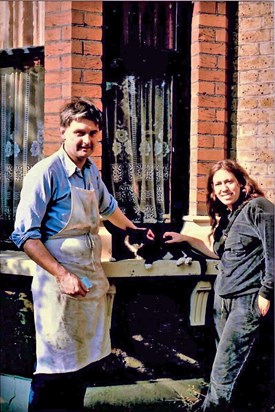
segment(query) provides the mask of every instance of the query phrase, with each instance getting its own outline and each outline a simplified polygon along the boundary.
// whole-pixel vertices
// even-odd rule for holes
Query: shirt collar
[[[66,152],[63,146],[64,145],[62,145],[59,150],[58,153],[62,163],[64,166],[67,173],[68,177],[70,177],[79,170],[75,164],[70,158]],[[92,163],[90,159],[87,159],[84,165],[84,168],[89,168]]]

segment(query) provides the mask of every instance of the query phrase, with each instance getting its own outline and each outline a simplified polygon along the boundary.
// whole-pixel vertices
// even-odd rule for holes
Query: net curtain
[[[7,220],[14,219],[22,186],[23,178],[29,169],[43,157],[42,153],[43,139],[44,75],[44,69],[40,66],[36,66],[22,71],[12,68],[0,68],[1,80],[1,87],[0,91],[1,95],[1,158],[0,181],[1,187],[0,218]]]
[[[113,193],[118,201],[120,207],[127,216],[135,222],[150,223],[163,222],[170,215],[170,189],[171,141],[171,80],[155,79],[146,80],[133,76],[126,76],[120,84],[112,82],[107,83],[106,126],[106,135],[109,151],[110,169]]]

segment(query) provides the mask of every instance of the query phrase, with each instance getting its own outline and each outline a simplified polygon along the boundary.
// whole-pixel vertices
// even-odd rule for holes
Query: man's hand
[[[89,292],[89,290],[81,281],[76,275],[68,273],[69,274],[58,276],[57,277],[57,281],[60,289],[62,293],[72,296],[79,296],[85,297],[87,292]]]
[[[154,240],[155,236],[151,229],[149,229],[147,233],[147,235],[146,235],[149,240]]]
[[[56,261],[56,259],[52,256],[39,239],[28,239],[24,245],[24,252],[34,261],[44,269],[54,276],[56,279],[62,292],[71,296],[77,296],[79,295],[85,297],[87,292],[90,291],[86,287],[77,276],[69,272],[66,268]]]
[[[139,228],[135,226],[135,224],[126,217],[119,207],[117,207],[113,213],[113,214],[108,217],[108,220],[114,225],[119,228],[123,230],[131,229],[138,230],[147,230],[147,228]],[[154,240],[155,237],[152,231],[149,229],[146,235],[146,237],[150,240]]]
[[[143,228],[135,228],[138,230],[144,230],[146,231],[147,229],[146,238],[150,240],[154,240],[155,236],[151,229]]]
[[[130,243],[133,244],[135,243],[140,244],[148,243],[148,241],[152,242],[155,238],[155,236],[151,229],[145,228],[136,227],[132,228],[127,228],[126,231],[126,236],[127,234],[130,238],[131,239]]]

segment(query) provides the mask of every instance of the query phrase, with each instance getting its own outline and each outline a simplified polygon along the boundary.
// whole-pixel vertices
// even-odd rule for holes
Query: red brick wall
[[[190,138],[191,146],[190,181],[190,205],[189,214],[194,215],[202,215],[206,214],[205,199],[206,176],[211,165],[216,161],[226,157],[227,141],[226,137],[228,117],[227,110],[227,75],[228,19],[226,15],[226,2],[194,2],[192,26],[191,65],[191,134]]]
[[[225,2],[195,2],[192,29],[192,49],[191,64],[192,70],[191,83],[191,149],[190,180],[190,214],[205,214],[205,187],[206,175],[212,163],[225,157],[226,148],[227,118],[226,101],[227,89],[227,25],[226,6]],[[45,156],[55,151],[60,144],[58,129],[58,111],[61,104],[64,100],[74,95],[94,98],[97,104],[101,107],[102,55],[102,2],[98,1],[70,1],[66,2],[46,2],[45,63],[46,68],[45,121]],[[98,167],[101,168],[100,147],[96,154]]]
[[[47,156],[54,152],[60,146],[59,127],[59,110],[63,102],[74,96],[81,96],[91,98],[98,107],[102,108],[102,92],[101,88],[102,80],[102,1],[52,1],[45,3],[46,14],[45,23],[45,124],[44,154]],[[101,170],[101,144],[98,144],[94,159]]]
[[[227,2],[216,1],[195,1],[192,25],[191,66],[191,121],[190,204],[190,215],[206,215],[205,198],[206,177],[209,169],[214,162],[227,156],[228,115],[227,111],[228,83],[228,27]],[[247,2],[238,2],[239,8],[238,59],[236,63],[236,88],[237,92],[236,121],[233,127],[237,158],[261,183],[271,199],[274,194],[273,176],[274,172],[273,138],[274,134],[274,61],[272,45],[273,27],[273,2]],[[45,2],[46,13],[45,48],[46,83],[45,94],[45,156],[55,151],[60,144],[58,111],[62,102],[72,96],[84,96],[92,98],[101,108],[102,62],[102,1]],[[96,154],[97,165],[101,170],[101,145]]]

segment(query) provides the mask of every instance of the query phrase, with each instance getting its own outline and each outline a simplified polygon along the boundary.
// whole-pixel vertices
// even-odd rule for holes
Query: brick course
[[[244,166],[258,182],[268,197],[274,202],[275,197],[274,182],[274,123],[275,119],[274,110],[274,50],[273,43],[274,31],[273,20],[274,6],[273,2],[239,2],[238,38],[239,42],[237,46],[239,59],[237,77],[238,85],[236,98],[238,102],[236,149],[237,160]]]
[[[45,80],[46,87],[45,94],[45,147],[44,154],[47,156],[54,152],[60,144],[59,130],[57,113],[64,102],[74,96],[81,96],[91,98],[102,109],[102,31],[102,2],[86,1],[67,1],[65,2],[45,2],[46,15],[45,30],[45,45],[46,67]],[[101,170],[101,158],[102,150],[100,144],[95,154],[96,163]]]
[[[227,43],[228,39],[227,30],[228,22],[225,12],[224,4],[216,2],[194,2],[192,26],[191,63],[192,70],[191,77],[191,125],[190,148],[191,152],[190,175],[190,201],[189,214],[194,215],[202,215],[206,214],[205,196],[206,192],[206,179],[209,169],[214,162],[225,157],[227,143],[226,139],[227,129],[227,98],[226,94],[227,68]]]
[[[236,86],[231,90],[228,86],[228,64],[229,54],[229,34],[227,2],[203,1],[194,1],[191,40],[191,124],[190,147],[190,201],[189,214],[194,215],[206,215],[205,199],[205,187],[208,171],[213,163],[228,156],[228,96],[232,93],[233,102],[230,120],[231,156],[236,158],[261,184],[270,198],[274,201],[274,186],[273,182],[274,170],[273,142],[274,132],[274,93],[273,8],[273,2],[238,2],[238,26],[236,55],[239,59],[234,62],[235,70],[233,77]],[[102,55],[103,51],[102,38],[102,17],[103,5],[101,1],[68,1],[64,2],[45,2],[46,14],[45,48],[46,86],[45,111],[45,156],[51,154],[60,145],[57,116],[61,103],[72,96],[81,95],[92,98],[98,106],[102,109]],[[101,145],[98,145],[95,161],[101,170]]]

